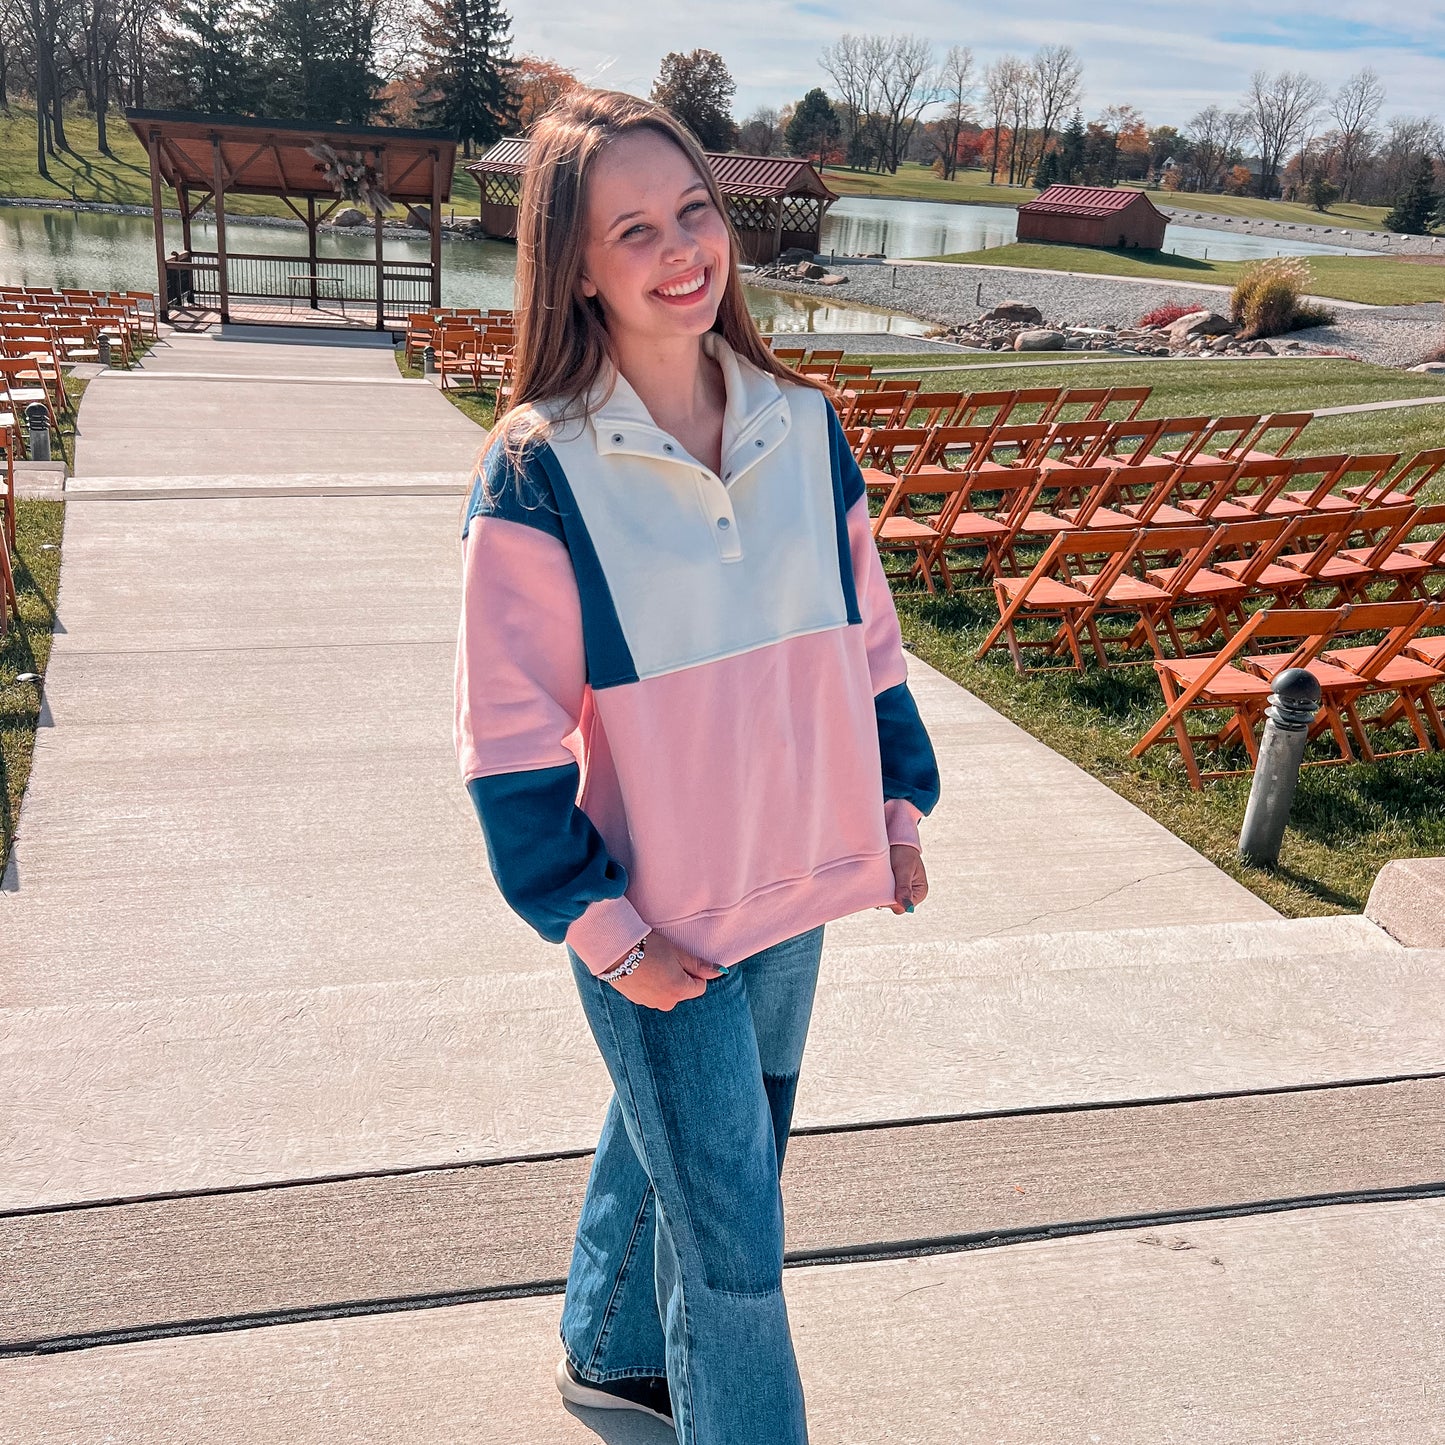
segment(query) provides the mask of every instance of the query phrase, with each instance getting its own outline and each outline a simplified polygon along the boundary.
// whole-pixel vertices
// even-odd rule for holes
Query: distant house
[[[813,254],[819,250],[823,217],[837,197],[810,162],[794,157],[768,157],[708,152],[707,157],[729,209],[729,216],[738,235],[744,261],[760,265],[775,259],[784,249],[801,248]],[[480,218],[483,231],[491,237],[515,239],[520,185],[530,144],[526,138],[502,138],[479,159],[463,166],[475,178],[481,192]]]
[[[1112,248],[1162,249],[1167,220],[1144,192],[1132,189],[1059,185],[1051,185],[1034,200],[1018,208],[1017,240],[1021,241],[1042,241]]]

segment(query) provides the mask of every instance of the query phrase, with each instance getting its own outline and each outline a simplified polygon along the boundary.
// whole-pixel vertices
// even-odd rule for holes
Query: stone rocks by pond
[[[783,259],[790,252],[784,252],[778,261],[754,268],[748,279],[800,281],[827,286],[846,284],[849,278],[846,274],[829,272],[827,268],[808,259],[790,263]]]

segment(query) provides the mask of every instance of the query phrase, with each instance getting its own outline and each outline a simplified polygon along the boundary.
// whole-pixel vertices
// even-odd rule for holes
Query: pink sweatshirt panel
[[[562,542],[538,529],[482,515],[471,520],[469,538],[463,543],[465,572],[486,577],[486,584],[469,587],[470,608],[463,610],[457,654],[455,740],[463,781],[509,771],[552,767],[578,760],[565,741],[576,730],[587,682],[579,594],[570,558]],[[474,707],[485,728],[479,737],[472,727]]]

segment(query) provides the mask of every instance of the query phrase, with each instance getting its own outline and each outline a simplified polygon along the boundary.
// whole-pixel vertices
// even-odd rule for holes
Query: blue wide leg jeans
[[[563,1347],[580,1375],[596,1384],[625,1377],[667,1375],[677,1437],[683,1445],[806,1445],[804,1402],[782,1289],[783,1223],[780,1176],[817,980],[824,930],[821,926],[752,955],[708,983],[704,994],[665,1012],[634,1004],[609,983],[603,983],[567,948],[586,1016],[614,1085],[592,1167],[575,1237],[560,1327]]]

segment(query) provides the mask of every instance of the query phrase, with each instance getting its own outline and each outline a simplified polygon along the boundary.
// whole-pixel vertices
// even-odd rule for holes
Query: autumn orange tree
[[[526,134],[545,111],[564,95],[580,86],[581,82],[575,72],[548,58],[533,54],[524,54],[517,59],[510,83],[516,106],[517,127],[520,134]]]

